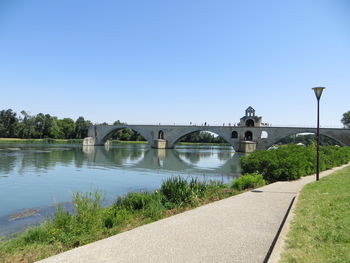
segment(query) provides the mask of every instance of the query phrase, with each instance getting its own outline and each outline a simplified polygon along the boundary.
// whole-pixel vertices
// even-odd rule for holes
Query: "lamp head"
[[[315,87],[311,89],[315,90],[314,91],[317,99],[319,100],[321,97],[322,93],[325,88],[326,87]]]

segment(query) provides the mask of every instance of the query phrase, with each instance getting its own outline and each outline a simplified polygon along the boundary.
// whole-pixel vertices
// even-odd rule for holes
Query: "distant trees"
[[[124,128],[124,129],[117,130],[112,136],[111,138],[116,140],[125,141],[145,141],[145,139],[137,132],[128,128]],[[126,126],[126,123],[121,122],[118,120],[114,122],[113,125],[121,125],[125,124]]]
[[[284,138],[277,142],[276,144],[289,144],[293,143],[294,144],[301,143],[305,145],[311,145],[316,143],[316,141],[315,134],[297,135],[298,134],[294,135],[291,135]],[[320,144],[324,146],[335,145],[339,145],[339,142],[336,141],[331,138],[326,136],[322,134],[320,134]]]
[[[92,125],[91,121],[83,119],[85,117],[80,117],[75,121],[70,118],[59,119],[56,117],[49,114],[38,113],[37,115],[31,115],[25,111],[21,111],[19,116],[11,109],[10,109],[0,111],[0,137],[11,138],[15,137],[22,138],[42,138],[65,139],[81,139],[87,137],[88,127]]]
[[[202,131],[198,131],[200,132],[195,132],[187,135],[183,137],[180,141],[182,142],[201,143],[226,143],[226,142],[223,138],[219,136],[215,136],[214,134],[208,132]]]
[[[76,138],[83,138],[87,137],[88,133],[88,127],[92,125],[92,122],[88,120],[85,120],[84,117],[80,117],[76,120],[75,125],[75,132]]]
[[[6,110],[4,110],[0,111],[0,136],[3,137],[15,137],[17,124],[18,124],[18,120],[16,116],[17,114],[10,109]]]
[[[349,112],[345,112],[343,115],[343,119],[342,117],[341,121],[345,127],[350,128],[350,111],[347,111]]]

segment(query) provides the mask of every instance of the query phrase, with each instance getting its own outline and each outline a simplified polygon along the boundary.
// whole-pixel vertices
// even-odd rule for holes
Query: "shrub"
[[[115,204],[115,206],[120,207],[131,210],[139,210],[143,209],[148,206],[148,204],[153,200],[151,199],[155,198],[154,194],[147,192],[131,192],[126,195],[126,196],[118,198]]]
[[[260,186],[262,186],[266,184],[266,182],[261,174],[257,173],[253,173],[251,174],[246,174],[234,180],[231,187],[235,189],[240,191],[243,190],[250,188],[256,188]]]
[[[39,227],[32,228],[26,231],[23,236],[23,240],[25,244],[38,243],[45,243],[50,237],[50,235],[46,228],[43,226]]]
[[[179,176],[177,177],[172,177],[164,181],[161,186],[160,191],[161,194],[164,195],[164,200],[165,206],[169,207],[173,204],[176,206],[183,206],[187,204],[192,204],[199,198],[203,197],[207,188],[206,183],[197,180],[192,178],[190,182],[183,178]]]
[[[274,150],[266,151],[257,151],[241,158],[241,165],[243,174],[259,172],[266,181],[270,182],[292,180],[299,179],[300,177],[315,173],[316,167],[316,150],[314,145],[306,147],[302,147],[294,145],[287,145]],[[324,170],[350,162],[350,147],[323,146],[320,150],[320,171]]]

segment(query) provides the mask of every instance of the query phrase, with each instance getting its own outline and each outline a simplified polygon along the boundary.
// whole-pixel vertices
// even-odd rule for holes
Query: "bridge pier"
[[[93,137],[87,137],[85,138],[84,138],[83,142],[83,146],[95,146],[95,138]]]
[[[151,148],[160,149],[167,149],[167,141],[163,139],[158,139],[154,140],[153,147]]]
[[[258,144],[254,141],[241,141],[240,143],[239,152],[248,153],[254,152],[256,149],[256,145]]]
[[[87,137],[85,138],[84,138],[83,142],[83,146],[106,146],[104,145],[109,144],[109,141],[108,140],[104,142],[103,142],[99,140],[97,139],[99,138],[93,137]]]

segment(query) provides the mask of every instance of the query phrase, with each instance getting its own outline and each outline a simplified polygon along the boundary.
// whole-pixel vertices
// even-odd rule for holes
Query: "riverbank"
[[[350,166],[325,178],[323,178],[318,182],[314,182],[305,186],[302,190],[297,202],[295,211],[290,230],[285,241],[285,250],[282,255],[280,263],[295,262],[350,262],[350,212],[349,208],[350,174]]]
[[[83,143],[83,139],[53,139],[49,138],[37,139],[32,139],[10,138],[0,138],[0,143],[24,143],[22,144],[29,143],[27,144],[33,143],[40,144],[40,143],[44,144],[48,143],[49,144],[81,144]],[[231,146],[230,144],[226,143],[196,143],[184,142],[180,142],[176,144],[178,145],[189,146]],[[115,140],[111,140],[109,141],[111,145],[132,144],[148,144],[148,142],[146,141],[125,141]]]
[[[49,138],[37,139],[31,139],[11,138],[0,138],[0,143],[4,143],[5,144],[9,143],[24,144],[81,144],[83,143],[83,139],[53,139]]]
[[[315,181],[315,175],[310,175],[294,181],[286,182],[278,182],[216,202],[176,215],[94,243],[74,249],[41,261],[43,263],[57,263],[82,262],[86,263],[99,262],[225,262],[268,262],[270,253],[273,249],[274,244],[285,217],[294,199],[305,184]],[[325,171],[320,174],[321,179],[344,166]],[[326,260],[317,262],[331,262]],[[308,262],[303,260],[299,262]]]
[[[40,259],[123,232],[157,220],[177,214],[211,202],[216,201],[241,193],[245,189],[237,190],[225,184],[214,182],[200,182],[194,179],[188,181],[179,177],[173,177],[163,182],[159,190],[152,192],[140,192],[130,193],[122,198],[118,198],[112,206],[108,207],[103,207],[103,199],[100,192],[92,192],[84,194],[80,193],[76,193],[73,197],[74,201],[75,213],[70,214],[59,207],[54,217],[37,227],[32,228],[7,241],[0,242],[0,262],[30,262]],[[258,183],[253,184],[246,187],[258,186]],[[264,183],[260,180],[259,184]]]

